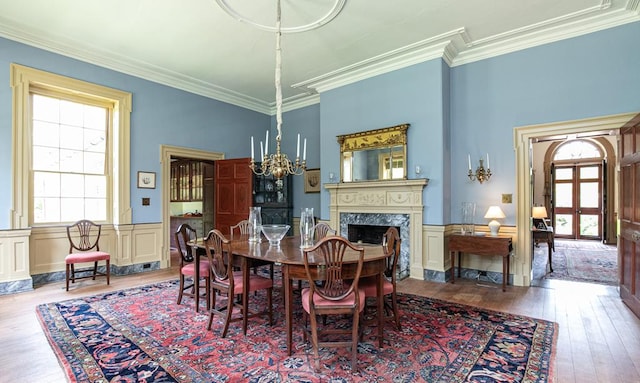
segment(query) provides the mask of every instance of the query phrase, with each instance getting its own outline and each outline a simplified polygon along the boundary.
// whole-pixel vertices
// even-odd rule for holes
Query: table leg
[[[287,336],[287,352],[290,357],[292,350],[292,285],[292,281],[289,275],[289,266],[283,263],[282,268],[284,289],[285,307],[285,320]]]
[[[450,254],[451,270],[450,268],[451,283],[454,284],[455,282],[455,251],[451,251]]]
[[[547,241],[548,251],[548,260],[550,271],[551,272],[553,272],[552,263],[552,255],[553,245],[553,241],[552,239]]]
[[[377,289],[377,308],[378,326],[379,348],[383,349],[383,337],[384,315],[384,309],[383,280],[383,272],[378,274],[377,280],[378,278]]]
[[[507,255],[503,257],[503,272],[502,291],[505,292],[506,290],[506,286],[508,278],[509,268],[509,256]]]

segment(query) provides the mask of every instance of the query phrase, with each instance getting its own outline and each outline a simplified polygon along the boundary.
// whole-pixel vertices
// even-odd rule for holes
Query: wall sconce
[[[489,159],[489,155],[487,154],[487,167],[485,170],[484,166],[483,159],[479,159],[479,165],[476,170],[475,173],[472,171],[470,154],[468,156],[468,176],[471,181],[477,181],[481,184],[484,182],[489,180],[492,175],[490,170]]]

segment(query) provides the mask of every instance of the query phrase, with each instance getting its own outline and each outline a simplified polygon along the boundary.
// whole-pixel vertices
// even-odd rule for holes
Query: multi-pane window
[[[104,221],[108,219],[107,212],[109,172],[107,151],[108,129],[110,109],[103,105],[95,104],[87,100],[73,100],[34,93],[32,97],[32,142],[33,196],[33,220],[35,224],[71,222],[81,219],[89,219],[95,221]]]

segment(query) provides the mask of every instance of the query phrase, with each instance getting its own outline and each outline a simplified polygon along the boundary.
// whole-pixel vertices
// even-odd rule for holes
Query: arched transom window
[[[602,158],[603,156],[597,145],[585,140],[573,140],[559,146],[554,155],[553,161],[566,160],[585,159]]]

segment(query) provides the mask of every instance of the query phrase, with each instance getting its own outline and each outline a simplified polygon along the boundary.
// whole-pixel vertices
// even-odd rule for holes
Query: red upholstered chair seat
[[[377,283],[375,277],[366,277],[361,280],[359,287],[361,289],[364,291],[366,297],[377,297]],[[389,281],[385,279],[383,282],[383,295],[388,295],[393,293],[394,289],[393,284]]]
[[[273,280],[253,274],[251,274],[249,278],[249,292],[257,291],[272,288],[273,286]],[[243,278],[242,271],[234,271],[233,274],[234,282],[233,295],[237,295],[242,294],[244,287],[244,283]],[[219,280],[218,283],[229,286],[229,280],[227,279],[225,280]]]
[[[207,260],[200,260],[199,265],[200,268],[199,273],[200,276],[203,277],[207,276],[209,272],[209,264]],[[193,277],[195,274],[195,268],[194,263],[184,265],[181,269],[181,274],[191,276]]]
[[[316,307],[335,307],[343,305],[348,307],[349,306],[353,306],[355,303],[355,293],[353,292],[343,299],[338,301],[334,301],[326,299],[314,293],[313,301]],[[310,311],[309,303],[309,299],[308,297],[310,292],[310,288],[304,288],[301,293],[302,304],[303,308],[306,312]],[[360,298],[360,302],[364,302],[365,298],[365,292],[359,288],[358,291]],[[360,305],[360,311],[364,310],[364,305]]]
[[[92,252],[74,253],[69,254],[65,258],[65,263],[68,264],[87,262],[92,262],[106,260],[110,259],[110,254],[105,252],[99,251],[90,251]]]

